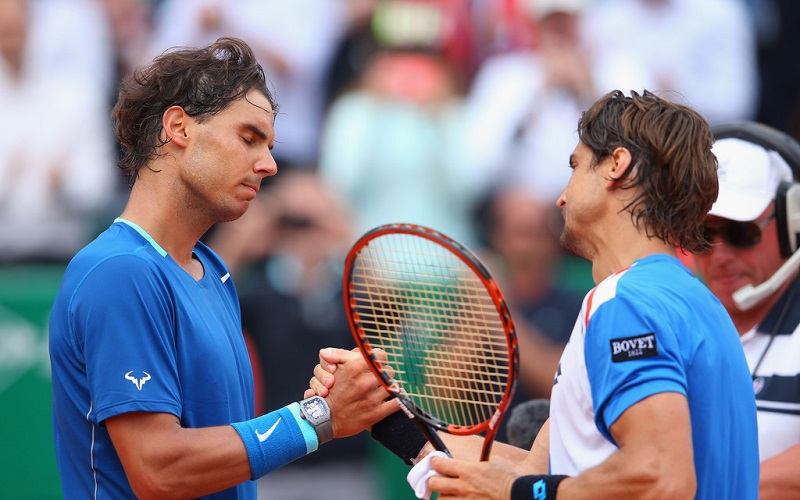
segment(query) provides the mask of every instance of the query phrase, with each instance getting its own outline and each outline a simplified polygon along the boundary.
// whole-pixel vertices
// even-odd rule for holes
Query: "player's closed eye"
[[[718,236],[733,248],[742,249],[752,248],[761,241],[763,230],[767,225],[775,216],[774,210],[768,217],[761,221],[750,221],[746,222],[734,221],[726,219],[716,219],[704,221],[704,229],[706,238],[710,241]]]

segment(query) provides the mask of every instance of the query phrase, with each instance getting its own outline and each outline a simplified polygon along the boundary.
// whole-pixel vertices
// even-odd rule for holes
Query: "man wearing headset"
[[[756,287],[771,278],[788,259],[792,249],[781,249],[781,237],[788,245],[788,235],[780,231],[794,232],[791,224],[792,202],[787,215],[787,198],[800,200],[800,184],[792,184],[792,170],[784,157],[753,135],[732,133],[733,137],[718,134],[713,150],[719,161],[719,195],[706,220],[706,230],[713,244],[711,251],[694,256],[698,273],[728,311],[739,333],[753,379],[758,411],[759,450],[761,463],[760,500],[800,498],[800,475],[796,466],[800,461],[800,291],[800,281],[794,268],[782,284],[768,291],[749,308],[736,304],[733,293],[748,284]],[[744,123],[742,131],[760,130],[784,141],[790,140],[778,132],[756,124]],[[788,159],[796,168],[800,170],[800,156]]]

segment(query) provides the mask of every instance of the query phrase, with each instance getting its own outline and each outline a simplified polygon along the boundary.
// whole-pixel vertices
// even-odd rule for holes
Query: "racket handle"
[[[494,415],[486,432],[479,461],[488,461],[497,430],[503,417],[503,413],[499,408]]]
[[[480,461],[488,461],[491,451],[494,440],[494,436],[487,436],[484,440],[480,457]]]
[[[452,454],[441,439],[436,431],[417,418],[412,418],[414,422],[426,438],[434,447],[438,451],[444,452],[448,457],[452,458]]]

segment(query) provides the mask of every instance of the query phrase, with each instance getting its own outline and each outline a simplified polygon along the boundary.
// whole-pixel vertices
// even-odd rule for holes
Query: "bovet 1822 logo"
[[[651,332],[646,334],[619,339],[614,339],[610,340],[610,344],[613,362],[621,362],[657,356],[658,351],[655,334]]]

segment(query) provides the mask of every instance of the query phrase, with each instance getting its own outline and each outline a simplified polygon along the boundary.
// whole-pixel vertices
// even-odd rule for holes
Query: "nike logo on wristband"
[[[255,432],[259,442],[263,442],[267,440],[274,431],[282,419],[280,417],[266,432],[262,434],[256,428]]]

